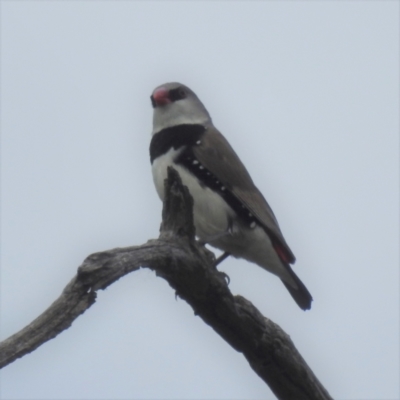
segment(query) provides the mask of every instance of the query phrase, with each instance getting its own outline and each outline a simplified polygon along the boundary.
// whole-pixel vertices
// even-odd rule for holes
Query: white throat
[[[192,124],[211,125],[211,119],[208,113],[204,107],[200,102],[190,101],[187,99],[184,101],[175,102],[162,107],[158,107],[154,109],[153,120],[153,127],[152,136],[163,129],[184,124]]]
[[[205,118],[204,116],[198,115],[189,116],[181,114],[172,118],[166,118],[161,121],[154,121],[152,135],[162,130],[163,129],[184,124],[196,124],[207,125],[209,122],[209,118]]]

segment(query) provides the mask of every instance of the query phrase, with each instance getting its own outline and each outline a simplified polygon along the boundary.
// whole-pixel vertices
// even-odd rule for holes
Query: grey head
[[[153,116],[153,135],[161,130],[166,128],[183,124],[200,124],[206,126],[212,125],[211,118],[207,110],[194,92],[186,86],[177,82],[166,83],[155,88],[151,96],[151,100],[154,111]]]

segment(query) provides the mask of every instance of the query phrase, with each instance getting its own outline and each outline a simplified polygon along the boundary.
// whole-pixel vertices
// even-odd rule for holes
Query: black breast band
[[[153,135],[150,145],[150,155],[151,163],[160,156],[168,152],[172,148],[177,149],[184,146],[193,146],[200,140],[206,130],[204,126],[196,124],[183,124],[177,126],[166,128]]]

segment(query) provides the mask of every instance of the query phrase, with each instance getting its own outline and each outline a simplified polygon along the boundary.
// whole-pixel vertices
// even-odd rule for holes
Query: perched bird
[[[301,309],[306,310],[311,308],[312,296],[288,264],[295,263],[295,257],[285,241],[273,212],[261,193],[256,187],[244,165],[223,135],[214,126],[210,116],[203,104],[192,90],[183,84],[174,82],[158,86],[151,95],[151,102],[154,110],[152,139],[150,146],[150,154],[153,178],[159,196],[163,201],[164,193],[164,181],[167,176],[167,169],[169,165],[177,170],[183,182],[188,188],[194,200],[194,221],[196,233],[200,240],[237,258],[243,258],[278,276]]]

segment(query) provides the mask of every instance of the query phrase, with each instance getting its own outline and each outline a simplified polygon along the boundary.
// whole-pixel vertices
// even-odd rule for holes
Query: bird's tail
[[[309,310],[311,307],[311,303],[313,299],[310,293],[306,287],[303,283],[294,272],[289,265],[286,264],[287,270],[292,278],[296,284],[297,288],[283,280],[282,281],[285,286],[295,301],[302,310]]]

